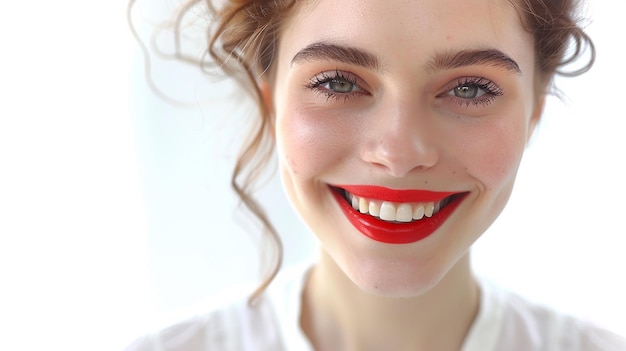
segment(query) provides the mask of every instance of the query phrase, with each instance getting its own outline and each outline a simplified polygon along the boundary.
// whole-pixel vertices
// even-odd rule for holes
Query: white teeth
[[[423,218],[424,214],[424,205],[420,203],[419,205],[418,203],[414,210],[412,215],[413,219],[418,220]]]
[[[434,213],[434,207],[435,209],[434,203],[430,202],[425,204],[425,211],[424,215],[427,217],[432,217],[432,216]]]
[[[396,211],[393,204],[389,202],[383,202],[380,209],[380,219],[390,221],[395,221],[396,217]]]
[[[386,221],[409,222],[415,220],[419,220],[425,217],[431,217],[441,209],[442,200],[436,202],[416,203],[398,203],[376,200],[370,200],[356,196],[346,192],[346,197],[356,211],[376,217]]]
[[[382,203],[378,201],[372,200],[370,200],[369,205],[369,214],[373,216],[377,216],[377,218],[380,214],[380,211]]]
[[[356,210],[359,210],[359,199],[356,197],[350,194],[352,207]]]
[[[396,214],[396,221],[403,222],[408,222],[412,221],[412,209],[411,205],[407,203],[403,203],[398,206]]]
[[[360,198],[359,201],[359,211],[362,213],[368,213],[369,209],[369,206],[367,200],[364,198]]]

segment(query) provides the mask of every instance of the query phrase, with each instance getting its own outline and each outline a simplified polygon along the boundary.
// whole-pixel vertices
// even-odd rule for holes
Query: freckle
[[[456,171],[452,171],[452,174],[455,175],[458,173]]]
[[[428,184],[428,181],[426,180],[425,179],[424,184]]]

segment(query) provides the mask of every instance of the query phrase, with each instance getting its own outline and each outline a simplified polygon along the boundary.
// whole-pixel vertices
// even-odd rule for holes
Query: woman
[[[291,203],[322,245],[319,258],[311,267],[285,275],[271,284],[274,273],[248,302],[239,301],[136,342],[130,349],[202,350],[626,350],[625,342],[594,326],[528,302],[476,279],[470,269],[468,248],[494,221],[508,201],[524,149],[539,119],[554,73],[579,56],[590,40],[575,23],[573,1],[505,0],[461,2],[448,0],[406,1],[390,6],[389,1],[321,0],[317,1],[231,1],[215,11],[216,23],[208,49],[214,59],[257,98],[261,121],[240,159],[233,178],[234,188],[277,241],[277,235],[247,191],[264,162],[266,142],[276,148],[282,181]],[[571,56],[564,55],[570,40],[575,47]],[[594,59],[587,65],[572,75],[586,71]]]

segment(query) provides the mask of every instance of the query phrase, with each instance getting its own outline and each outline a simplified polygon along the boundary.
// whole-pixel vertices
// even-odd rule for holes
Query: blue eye
[[[338,93],[349,93],[355,91],[359,87],[355,83],[342,79],[333,79],[321,85],[325,88],[331,91]]]
[[[487,105],[494,101],[499,96],[503,95],[503,92],[501,88],[493,82],[485,78],[479,77],[461,77],[450,84],[445,92],[439,97],[448,97],[460,105],[465,107],[482,105]]]
[[[458,86],[451,90],[449,94],[457,97],[467,99],[471,99],[479,97],[486,94],[485,90],[477,86],[478,85],[464,85]]]
[[[336,71],[323,72],[317,75],[310,80],[306,87],[318,93],[324,94],[328,99],[341,97],[345,99],[368,93],[358,85],[356,76],[350,73],[334,70]]]

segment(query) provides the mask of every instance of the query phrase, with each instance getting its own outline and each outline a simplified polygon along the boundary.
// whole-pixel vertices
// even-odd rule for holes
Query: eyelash
[[[336,70],[334,71],[321,72],[310,80],[306,85],[306,87],[319,94],[325,95],[328,100],[334,99],[337,100],[341,98],[345,101],[358,96],[366,94],[368,93],[357,84],[357,78],[353,75],[349,73]],[[332,91],[327,88],[323,87],[323,85],[334,82],[344,82],[349,83],[353,86],[352,90],[357,89],[359,90],[357,92],[353,91],[344,93]]]
[[[502,96],[504,93],[502,89],[495,83],[485,78],[479,77],[468,77],[460,77],[452,84],[446,88],[445,92],[439,95],[438,97],[443,97],[448,98],[457,103],[461,106],[467,108],[471,105],[478,106],[486,106],[493,102],[498,96]],[[484,94],[475,98],[463,98],[449,94],[459,87],[476,87],[484,91]]]
[[[486,106],[492,103],[496,98],[504,94],[502,89],[495,83],[485,78],[479,77],[466,76],[458,78],[455,82],[449,85],[443,93],[437,96],[439,98],[447,98],[455,102],[461,106],[467,108],[471,105],[476,106]],[[367,94],[357,83],[357,78],[352,74],[336,70],[333,71],[321,72],[310,80],[305,86],[319,94],[325,95],[327,100],[343,98],[344,102],[352,98],[362,95]],[[463,98],[449,94],[456,89],[462,87],[477,87],[485,93],[475,98]],[[334,81],[351,83],[353,89],[358,89],[358,92],[351,91],[346,93],[332,91],[322,86]]]

